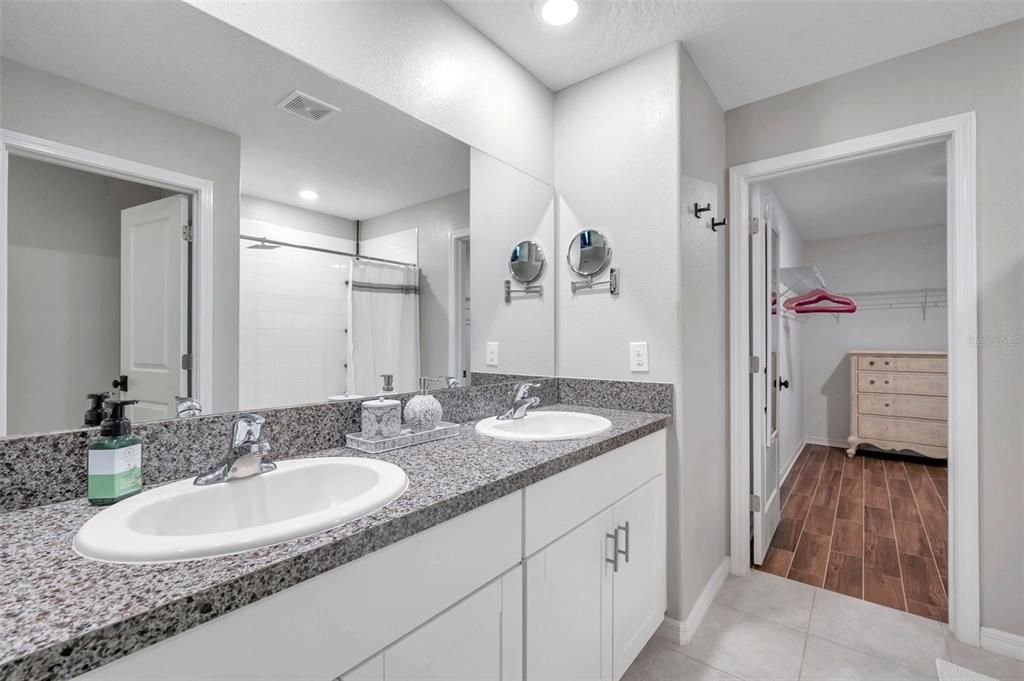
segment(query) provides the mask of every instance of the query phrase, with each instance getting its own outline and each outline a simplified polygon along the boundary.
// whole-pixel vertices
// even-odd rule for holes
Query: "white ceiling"
[[[946,149],[944,141],[879,155],[830,165],[777,178],[768,182],[801,240],[806,241],[891,231],[900,229],[946,224]]]
[[[1018,0],[796,0],[582,0],[578,19],[561,28],[543,24],[534,14],[531,0],[445,0],[450,7],[555,91],[566,87],[671,42],[682,41],[722,105],[726,110],[1023,17],[1024,3]]]
[[[469,187],[469,148],[463,143],[362,92],[336,80],[178,0],[84,2],[3,0],[2,56],[164,110],[238,134],[241,138],[241,192],[352,219],[365,219]],[[319,123],[312,123],[274,108],[278,101],[296,89],[332,103],[342,111]],[[318,191],[320,198],[312,203],[299,199],[296,192],[306,187]]]

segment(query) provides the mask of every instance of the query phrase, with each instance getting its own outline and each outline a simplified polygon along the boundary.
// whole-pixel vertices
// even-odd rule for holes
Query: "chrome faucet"
[[[181,396],[175,396],[176,408],[176,414],[177,418],[182,418],[198,416],[202,415],[202,407],[198,400],[191,397]]]
[[[261,437],[261,429],[265,422],[264,417],[253,413],[241,413],[235,420],[232,429],[229,454],[214,469],[195,478],[194,485],[206,485],[224,482],[234,479],[251,477],[275,470],[277,465],[272,462],[262,460],[270,450],[270,443]]]
[[[541,388],[540,384],[534,383],[518,383],[515,387],[512,403],[509,409],[505,412],[497,417],[498,420],[512,420],[525,418],[528,408],[536,406],[540,403],[540,398],[528,396],[531,388]]]

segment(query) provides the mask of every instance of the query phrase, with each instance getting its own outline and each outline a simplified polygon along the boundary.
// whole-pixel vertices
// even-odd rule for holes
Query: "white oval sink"
[[[98,513],[84,524],[74,538],[74,548],[81,556],[101,561],[135,563],[174,561],[221,556],[270,545],[329,529],[377,510],[401,496],[407,486],[407,475],[400,467],[378,460],[342,457],[278,461],[276,470],[249,478],[202,486],[193,485],[192,478],[171,483],[128,498]]]
[[[478,433],[498,439],[521,441],[544,441],[587,438],[608,430],[612,423],[606,418],[596,415],[577,412],[547,411],[528,412],[522,419],[500,420],[494,417],[477,422],[476,429]]]

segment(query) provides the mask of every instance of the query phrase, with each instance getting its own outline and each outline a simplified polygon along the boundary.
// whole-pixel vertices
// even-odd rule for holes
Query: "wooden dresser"
[[[859,351],[849,353],[851,377],[851,431],[847,453],[852,458],[859,445],[868,445],[884,451],[909,451],[933,458],[947,458],[948,422],[947,397],[948,391],[947,356],[946,352],[879,351]]]

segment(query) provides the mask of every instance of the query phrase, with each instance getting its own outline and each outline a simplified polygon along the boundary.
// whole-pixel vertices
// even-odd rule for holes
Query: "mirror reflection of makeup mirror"
[[[545,264],[545,257],[541,246],[533,241],[521,241],[513,248],[509,262],[509,268],[514,279],[519,283],[528,284],[537,280],[543,272]]]
[[[611,261],[612,250],[607,239],[601,232],[591,229],[585,229],[576,234],[571,241],[567,254],[567,261],[570,268],[576,274],[587,277],[595,276],[604,270]]]

